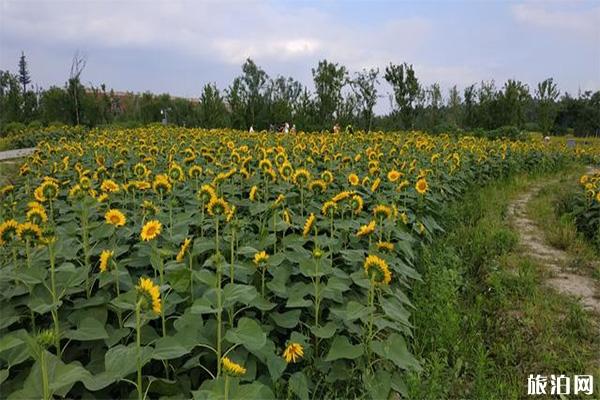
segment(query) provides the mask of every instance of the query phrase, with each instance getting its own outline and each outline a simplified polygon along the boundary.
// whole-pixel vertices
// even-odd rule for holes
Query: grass
[[[520,252],[517,233],[512,230],[506,219],[507,205],[516,194],[527,189],[533,181],[522,177],[495,184],[473,192],[462,202],[453,206],[444,218],[450,229],[446,236],[423,249],[419,267],[423,280],[414,290],[412,301],[419,312],[414,314],[415,335],[413,344],[415,353],[423,362],[424,369],[421,374],[408,376],[408,398],[430,399],[457,398],[511,399],[526,397],[528,374],[565,374],[569,375],[589,373],[599,376],[597,355],[600,351],[600,340],[591,319],[574,300],[551,291],[542,285],[543,268]]]
[[[11,160],[9,162],[0,162],[0,186],[8,184],[13,180],[13,177],[17,175],[19,170],[19,159]]]
[[[600,278],[600,266],[597,262],[600,258],[598,251],[577,229],[574,216],[569,212],[573,201],[573,194],[580,190],[578,183],[579,177],[584,173],[584,169],[580,167],[564,171],[556,179],[549,182],[534,196],[528,206],[528,213],[532,218],[544,231],[546,242],[557,248],[566,251],[569,255],[570,263],[566,266],[586,275],[594,276],[596,280]]]

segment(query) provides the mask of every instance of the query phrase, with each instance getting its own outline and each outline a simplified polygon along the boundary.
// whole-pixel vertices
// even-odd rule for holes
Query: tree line
[[[204,84],[198,99],[185,99],[163,94],[140,93],[117,93],[104,86],[84,86],[81,79],[87,61],[78,54],[74,56],[69,77],[63,86],[52,86],[47,89],[32,86],[26,58],[22,52],[16,72],[0,71],[0,132],[4,133],[26,125],[71,124],[91,127],[110,124],[130,126],[160,122],[165,118],[172,124],[207,128],[266,129],[288,122],[305,131],[330,130],[335,123],[346,129],[380,130],[424,130],[432,133],[506,129],[538,131],[548,133],[600,136],[600,91],[587,91],[574,96],[568,93],[561,94],[555,81],[551,77],[531,88],[519,80],[510,80],[498,87],[494,81],[483,81],[460,90],[454,85],[444,95],[438,83],[424,84],[411,64],[390,64],[383,69],[373,68],[351,73],[345,66],[323,59],[312,70],[314,87],[312,91],[294,78],[281,76],[272,77],[252,60],[246,59],[240,73],[228,87],[222,90],[213,83]],[[374,109],[378,101],[389,101],[391,111],[385,115],[376,115]],[[384,81],[391,86],[391,94],[381,94],[379,85]]]

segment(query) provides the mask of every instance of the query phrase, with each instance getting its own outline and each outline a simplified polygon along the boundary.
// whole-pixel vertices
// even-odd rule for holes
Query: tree
[[[522,127],[524,123],[524,112],[526,104],[530,97],[529,93],[529,89],[527,85],[519,81],[510,79],[504,84],[503,91],[498,94],[499,112],[498,118],[499,126],[508,125],[513,126]]]
[[[31,82],[30,75],[28,70],[26,58],[24,54],[24,52],[22,52],[20,57],[18,66],[19,70],[19,81],[21,84],[23,88],[23,94],[25,94],[27,90],[27,85]]]
[[[7,71],[0,71],[0,127],[4,127],[8,122],[17,122],[21,121],[21,106],[23,98],[20,87],[18,77]]]
[[[553,81],[552,77],[538,83],[535,93],[535,97],[536,103],[538,124],[543,133],[547,133],[551,130],[558,111],[556,101],[560,93],[556,85]]]
[[[385,70],[385,80],[391,85],[393,89],[396,108],[395,111],[399,114],[405,129],[412,129],[415,115],[414,108],[414,104],[419,94],[420,90],[419,83],[412,66],[406,63],[399,65],[390,64]]]
[[[252,59],[248,58],[242,67],[243,74],[242,79],[244,86],[244,90],[246,94],[246,120],[250,125],[264,127],[267,125],[267,117],[265,114],[266,96],[265,92],[267,88],[268,76],[265,71],[256,65]]]
[[[245,108],[245,95],[243,83],[241,77],[236,77],[231,85],[226,91],[226,98],[231,117],[231,127],[238,129],[246,129]]]
[[[462,123],[462,103],[461,99],[460,94],[456,85],[455,85],[449,90],[446,111],[447,122],[456,127],[460,126]]]
[[[204,87],[200,99],[199,107],[200,121],[201,126],[207,128],[214,128],[225,127],[227,124],[227,109],[224,100],[215,84],[208,83]]]
[[[81,100],[85,93],[85,89],[80,81],[80,77],[86,65],[86,61],[84,57],[80,56],[78,52],[76,52],[73,58],[68,83],[68,91],[72,101],[73,119],[75,124],[79,126],[81,119],[81,114],[82,110],[81,105]]]
[[[278,123],[289,122],[293,120],[298,108],[298,101],[303,90],[302,84],[290,77],[287,78],[280,76],[270,82],[270,87],[269,91],[270,95],[269,108],[269,112],[270,118],[273,122]]]
[[[351,86],[353,89],[355,94],[359,109],[360,118],[364,128],[369,132],[371,129],[373,118],[373,110],[377,100],[377,91],[379,68],[372,68],[369,70],[363,69],[364,71],[355,73],[355,78],[351,82]]]
[[[342,87],[346,84],[347,76],[347,72],[346,68],[335,63],[331,63],[326,60],[321,60],[318,64],[317,68],[312,69],[313,80],[315,85],[317,113],[321,126],[331,126],[339,115],[340,107],[342,100]]]

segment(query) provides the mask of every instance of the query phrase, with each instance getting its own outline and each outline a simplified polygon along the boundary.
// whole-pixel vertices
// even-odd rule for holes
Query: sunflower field
[[[365,397],[386,399],[392,391],[403,394],[406,371],[418,371],[421,365],[410,352],[411,314],[420,312],[410,304],[411,283],[421,278],[414,266],[420,245],[444,230],[436,220],[446,205],[489,181],[520,172],[556,169],[568,160],[590,157],[590,152],[535,140],[517,142],[413,133],[299,134],[287,135],[233,131],[156,127],[131,130],[93,130],[80,139],[67,138],[39,143],[37,151],[24,162],[14,183],[0,189],[0,393],[7,398],[191,398],[200,399]]]

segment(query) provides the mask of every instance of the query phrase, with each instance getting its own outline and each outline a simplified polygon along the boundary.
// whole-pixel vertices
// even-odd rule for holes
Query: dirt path
[[[22,149],[18,149],[5,151],[0,151],[0,161],[14,159],[24,157],[31,154],[35,151],[35,148],[26,148]]]
[[[595,312],[600,314],[600,297],[594,281],[591,277],[575,274],[565,270],[564,266],[568,264],[570,257],[566,252],[546,244],[543,232],[527,214],[527,204],[539,191],[543,187],[539,184],[531,187],[527,192],[523,193],[508,206],[508,213],[513,225],[520,234],[520,244],[526,250],[526,254],[539,262],[551,273],[552,277],[546,280],[546,284],[561,293],[578,298],[584,309]]]

